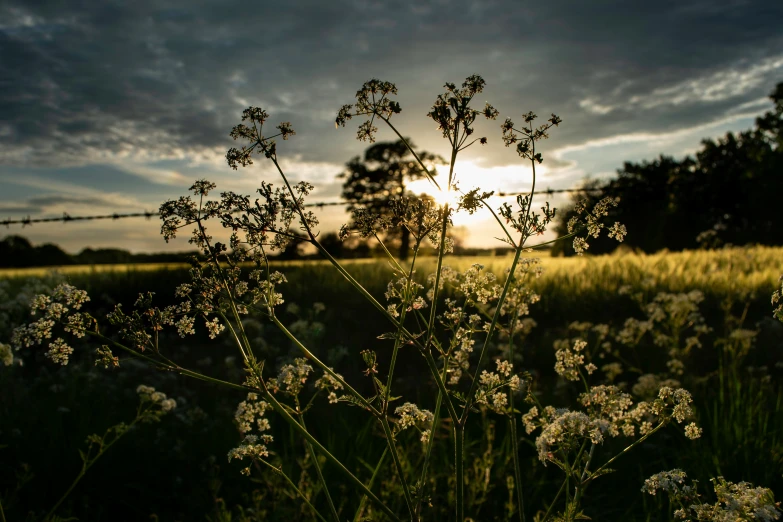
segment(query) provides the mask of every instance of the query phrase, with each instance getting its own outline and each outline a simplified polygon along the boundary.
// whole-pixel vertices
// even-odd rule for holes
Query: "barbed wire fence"
[[[109,220],[116,220],[130,218],[144,217],[148,219],[159,215],[159,212],[144,211],[146,212],[128,213],[117,213],[102,215],[72,216],[68,213],[64,212],[62,217],[30,218],[30,216],[19,219],[7,219],[0,221],[0,225],[4,225],[7,229],[12,225],[30,226],[35,223],[63,222],[64,223],[75,221]],[[570,189],[550,189],[543,191],[536,192],[533,196],[550,196],[557,193],[568,193],[601,191],[601,188],[574,188]],[[305,207],[318,208],[323,208],[329,206],[347,206],[351,202],[343,201],[309,203],[304,205]],[[526,191],[520,192],[513,192],[497,191],[492,196],[505,197],[512,197],[530,194]]]

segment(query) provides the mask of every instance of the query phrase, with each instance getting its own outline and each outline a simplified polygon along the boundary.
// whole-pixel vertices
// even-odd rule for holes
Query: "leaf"
[[[615,470],[610,468],[606,468],[606,469],[599,470],[598,472],[592,472],[588,474],[589,480],[617,471]]]
[[[373,379],[381,394],[385,395],[386,386],[375,376],[373,374]]]
[[[347,402],[352,405],[357,406],[363,409],[366,409],[365,405],[357,398],[350,395],[343,395],[338,398],[338,401],[343,402]],[[371,398],[367,399],[367,402],[372,402],[378,396],[376,395]]]

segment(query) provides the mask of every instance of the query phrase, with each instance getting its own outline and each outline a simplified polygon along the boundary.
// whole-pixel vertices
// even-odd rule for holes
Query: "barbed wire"
[[[32,218],[30,216],[20,219],[8,219],[0,221],[0,225],[4,225],[7,229],[12,225],[30,226],[34,223],[63,222],[78,221],[104,220],[108,219],[115,220],[129,218],[144,217],[149,219],[160,214],[156,212],[145,211],[136,213],[116,213],[104,215],[72,216],[65,211],[62,217]],[[534,196],[551,195],[558,193],[587,192],[596,191],[600,191],[600,188],[574,188],[570,189],[549,189],[537,192]],[[333,202],[318,202],[305,204],[304,207],[321,208],[329,206],[345,206],[351,203],[346,201],[337,201]],[[529,192],[510,192],[498,191],[492,195],[500,197],[510,197],[529,194]]]

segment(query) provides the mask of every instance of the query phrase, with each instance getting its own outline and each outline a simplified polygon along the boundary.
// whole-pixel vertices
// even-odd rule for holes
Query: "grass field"
[[[594,520],[673,520],[667,503],[639,492],[644,479],[656,472],[680,466],[703,484],[719,474],[734,482],[746,480],[783,494],[783,326],[771,318],[770,297],[783,270],[783,248],[755,247],[729,250],[571,258],[541,258],[544,274],[531,285],[542,299],[531,307],[530,316],[537,323],[521,345],[520,366],[536,375],[539,392],[553,403],[573,401],[572,393],[552,370],[555,360],[553,342],[576,335],[569,327],[573,321],[603,323],[619,330],[628,317],[645,318],[645,311],[631,296],[650,302],[657,293],[704,292],[698,310],[712,330],[686,358],[682,384],[691,390],[704,436],[695,442],[667,430],[626,457],[590,491],[586,514]],[[0,494],[8,520],[19,520],[55,502],[81,465],[77,451],[86,436],[133,416],[135,386],[148,382],[180,403],[174,418],[137,429],[95,465],[64,506],[64,511],[85,520],[178,520],[313,520],[286,491],[272,472],[258,475],[249,481],[224,457],[238,437],[231,418],[242,393],[226,392],[124,359],[118,372],[94,368],[93,345],[78,346],[70,366],[59,368],[30,349],[18,352],[25,365],[0,368]],[[324,262],[273,263],[289,280],[279,288],[286,300],[280,320],[299,333],[313,352],[338,367],[348,381],[369,392],[358,351],[375,345],[382,366],[387,357],[378,336],[388,330],[387,322]],[[129,310],[141,291],[154,290],[157,307],[175,303],[174,286],[188,280],[187,267],[176,265],[106,265],[52,269],[0,270],[0,342],[7,342],[13,326],[24,320],[25,300],[45,286],[63,279],[91,294],[90,312],[100,318],[121,302]],[[380,455],[376,442],[381,434],[353,408],[340,408],[325,414],[315,410],[308,422],[327,447],[368,480]],[[168,354],[179,363],[227,380],[239,381],[243,375],[226,335],[210,342],[202,330],[185,341],[173,334],[165,337]],[[530,502],[528,520],[556,495],[558,470],[540,464],[532,439],[523,444],[524,492]],[[488,458],[492,484],[506,484],[506,463],[491,459],[510,439],[504,424],[482,417],[480,428],[494,437],[468,449],[474,458],[469,476],[475,483]],[[252,342],[274,367],[298,353],[287,339],[258,317],[246,324]],[[346,269],[381,301],[392,272],[387,263],[375,260],[345,261]],[[283,461],[299,462],[289,473],[313,472],[294,433],[279,422],[274,425],[277,452]],[[414,400],[428,378],[416,353],[401,354],[399,389]],[[477,520],[504,520],[505,487],[476,493],[481,510]],[[623,356],[638,357],[640,367],[660,368],[667,355],[649,338]],[[460,271],[477,262],[500,275],[509,261],[498,257],[446,258],[443,263]],[[323,471],[347,506],[352,493],[327,464]],[[448,480],[448,455],[433,454],[437,480]],[[434,259],[423,258],[418,266],[417,279],[423,282],[434,269]],[[729,341],[732,332],[743,329],[756,332],[751,344]],[[446,514],[432,511],[428,520],[445,520]],[[312,483],[313,502],[324,502]],[[630,389],[635,375],[620,376]],[[379,484],[379,490],[393,492],[393,485]]]

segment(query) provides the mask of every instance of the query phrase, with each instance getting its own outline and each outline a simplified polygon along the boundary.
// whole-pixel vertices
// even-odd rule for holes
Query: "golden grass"
[[[603,291],[615,291],[619,284],[635,284],[644,279],[652,280],[656,286],[666,287],[671,291],[687,291],[695,288],[710,289],[718,293],[759,290],[772,292],[783,270],[783,247],[754,247],[709,251],[662,252],[650,255],[630,253],[617,253],[613,255],[573,257],[569,258],[541,256],[541,263],[546,271],[534,286],[567,288],[576,295],[586,292]],[[77,275],[162,271],[188,269],[186,263],[150,263],[142,264],[87,265],[51,267],[0,269],[0,278],[43,276],[55,271],[65,275]],[[361,259],[357,260],[345,260],[341,263],[363,283],[380,278],[387,282],[392,275],[389,261],[379,259]],[[510,256],[449,257],[444,259],[444,264],[460,271],[475,263],[481,264],[501,277],[512,261]],[[300,267],[310,269],[329,268],[328,261],[284,261],[271,263],[277,269]],[[434,271],[436,264],[434,256],[417,260],[417,273],[421,278]],[[536,254],[525,254],[535,258]]]

